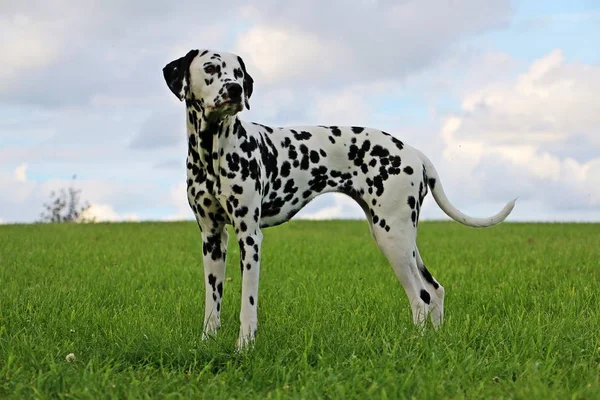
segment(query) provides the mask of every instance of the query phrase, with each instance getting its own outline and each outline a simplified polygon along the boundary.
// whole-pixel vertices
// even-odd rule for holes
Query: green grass
[[[261,274],[259,328],[255,348],[241,355],[234,352],[239,327],[240,277],[236,240],[230,241],[222,327],[216,340],[201,342],[204,294],[200,234],[194,223],[168,223],[0,226],[0,398],[280,398],[511,398],[532,399],[600,398],[600,224],[506,224],[483,230],[467,228],[455,223],[423,222],[420,227],[419,246],[427,266],[446,289],[446,320],[442,331],[420,334],[412,327],[409,303],[393,272],[371,238],[365,222],[294,222],[265,230]],[[71,351],[77,358],[73,363],[64,360]]]

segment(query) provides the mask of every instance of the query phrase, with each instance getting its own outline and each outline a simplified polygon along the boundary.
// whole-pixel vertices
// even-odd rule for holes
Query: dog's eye
[[[210,74],[214,74],[216,71],[216,67],[213,65],[209,65],[204,68],[204,69],[206,73]]]

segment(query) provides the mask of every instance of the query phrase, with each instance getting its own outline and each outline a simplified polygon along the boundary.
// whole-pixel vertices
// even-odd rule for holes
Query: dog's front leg
[[[228,239],[228,234],[226,226],[222,225],[209,230],[203,230],[202,234],[203,244],[203,261],[205,280],[205,314],[204,321],[203,340],[215,334],[221,325],[221,318],[220,318],[226,267],[226,255]]]
[[[251,228],[244,225],[240,228],[237,235],[240,249],[240,257],[242,280],[242,291],[240,321],[240,332],[237,347],[241,350],[253,340],[256,332],[257,326],[258,290],[259,285],[260,263],[260,252],[263,236],[258,224]],[[240,229],[246,227],[246,230]]]

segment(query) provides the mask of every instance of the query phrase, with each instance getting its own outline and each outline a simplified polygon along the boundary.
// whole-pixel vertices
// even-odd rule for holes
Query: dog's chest
[[[219,201],[220,186],[216,176],[210,173],[207,168],[195,160],[193,155],[189,154],[187,161],[187,194],[189,204],[196,215],[202,219],[208,219],[214,222],[221,222],[228,223],[229,219],[224,209],[221,205]]]

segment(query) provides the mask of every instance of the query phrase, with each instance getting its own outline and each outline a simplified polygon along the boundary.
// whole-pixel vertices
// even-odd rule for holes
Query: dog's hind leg
[[[431,320],[434,328],[438,329],[443,322],[445,289],[432,275],[428,270],[424,264],[418,249],[415,245],[416,252],[415,254],[418,268],[420,275],[423,279],[428,290],[431,295],[430,312]]]
[[[409,300],[411,306],[414,324],[423,328],[427,316],[429,312],[429,305],[431,300],[431,296],[419,274],[418,270],[416,257],[412,256],[415,249],[415,240],[416,230],[411,221],[396,219],[396,221],[390,224],[390,228],[389,232],[377,225],[372,226],[373,235],[379,247],[390,263],[398,279],[402,285]]]

